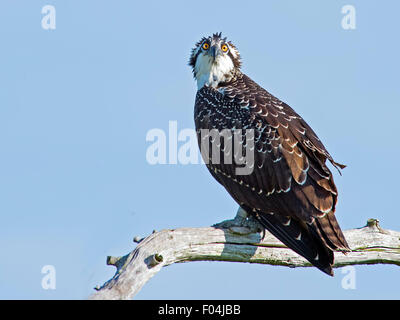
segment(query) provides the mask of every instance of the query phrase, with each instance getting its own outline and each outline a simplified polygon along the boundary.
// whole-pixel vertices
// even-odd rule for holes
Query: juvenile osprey
[[[240,71],[241,62],[239,52],[235,46],[219,33],[201,39],[192,51],[189,63],[198,87],[195,103],[194,117],[199,144],[201,148],[207,135],[203,136],[203,132],[215,129],[220,132],[227,129],[236,132],[240,128],[243,151],[247,144],[245,130],[253,130],[254,135],[253,144],[254,148],[246,150],[254,153],[254,161],[248,174],[238,174],[236,169],[240,166],[233,161],[225,161],[223,156],[227,142],[226,138],[220,145],[221,157],[216,161],[211,152],[202,152],[205,163],[213,176],[245,211],[253,216],[269,231],[290,248],[307,259],[312,264],[329,275],[333,275],[334,250],[349,252],[349,247],[334,215],[338,193],[331,172],[326,164],[327,158],[337,169],[346,167],[335,162],[315,133],[305,121],[289,106],[268,92]],[[215,140],[211,139],[210,146]]]

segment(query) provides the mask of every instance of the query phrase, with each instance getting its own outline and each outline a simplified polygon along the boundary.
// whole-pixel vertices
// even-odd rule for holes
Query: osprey
[[[195,102],[194,114],[197,137],[204,161],[213,177],[222,185],[240,206],[244,210],[287,246],[305,258],[312,264],[329,275],[333,275],[334,251],[351,251],[334,215],[338,194],[331,172],[325,163],[328,159],[340,172],[345,166],[335,162],[313,130],[291,107],[268,92],[240,71],[241,62],[240,55],[233,43],[221,37],[221,33],[216,33],[197,42],[191,54],[189,62],[198,87]],[[244,162],[234,161],[225,155],[243,159],[243,154],[253,160],[248,166],[247,172],[238,173],[238,168],[242,167]],[[223,139],[218,139],[209,132],[224,132]],[[234,141],[240,141],[233,146],[238,150],[227,146]],[[215,145],[219,148],[216,155],[214,149]],[[236,157],[239,151],[242,156]]]

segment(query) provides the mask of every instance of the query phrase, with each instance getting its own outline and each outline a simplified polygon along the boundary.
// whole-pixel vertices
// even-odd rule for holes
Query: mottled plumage
[[[251,214],[268,230],[289,247],[304,257],[317,267],[328,274],[333,275],[333,250],[346,251],[350,250],[334,215],[338,193],[331,172],[325,163],[328,159],[337,169],[345,166],[336,163],[312,129],[293,109],[261,87],[240,71],[240,56],[233,44],[228,42],[230,54],[215,60],[216,68],[222,59],[236,59],[230,72],[219,81],[215,79],[219,72],[214,72],[210,77],[207,73],[203,80],[209,78],[197,91],[194,114],[199,143],[201,146],[201,129],[216,129],[220,131],[227,129],[243,129],[242,146],[244,150],[245,142],[244,129],[254,129],[254,167],[250,175],[236,175],[237,164],[220,162],[214,163],[210,153],[203,156],[209,170],[215,179],[223,185],[237,203],[250,214]],[[200,54],[204,55],[203,59],[210,54],[205,50],[198,50],[205,41],[209,41],[211,47],[226,43],[226,39],[222,39],[220,34],[215,34],[211,37],[202,39],[193,50],[189,64],[193,67],[196,80],[196,70],[203,70],[205,66],[196,66]]]

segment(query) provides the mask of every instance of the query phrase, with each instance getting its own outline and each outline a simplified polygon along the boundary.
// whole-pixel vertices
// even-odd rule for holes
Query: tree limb
[[[194,261],[220,261],[243,262],[295,267],[308,267],[312,266],[308,261],[284,245],[266,230],[263,236],[263,228],[254,220],[246,216],[245,212],[239,209],[237,216],[232,220],[224,221],[211,227],[197,228],[181,228],[156,232],[141,240],[135,238],[135,242],[139,242],[136,248],[130,253],[122,257],[107,257],[107,265],[114,265],[117,269],[116,274],[93,294],[89,299],[130,299],[137,294],[145,283],[165,266],[175,263]],[[335,261],[334,268],[350,265],[369,264],[391,264],[400,265],[400,232],[381,229],[376,219],[369,219],[365,227],[343,231],[352,251],[346,254],[335,252]]]

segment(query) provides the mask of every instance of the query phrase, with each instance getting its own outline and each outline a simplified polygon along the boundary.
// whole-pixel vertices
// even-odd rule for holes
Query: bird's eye
[[[208,50],[209,48],[209,44],[206,42],[205,42],[202,47],[204,50]]]
[[[225,44],[224,43],[221,47],[221,49],[223,52],[227,52],[228,50],[228,46]]]

